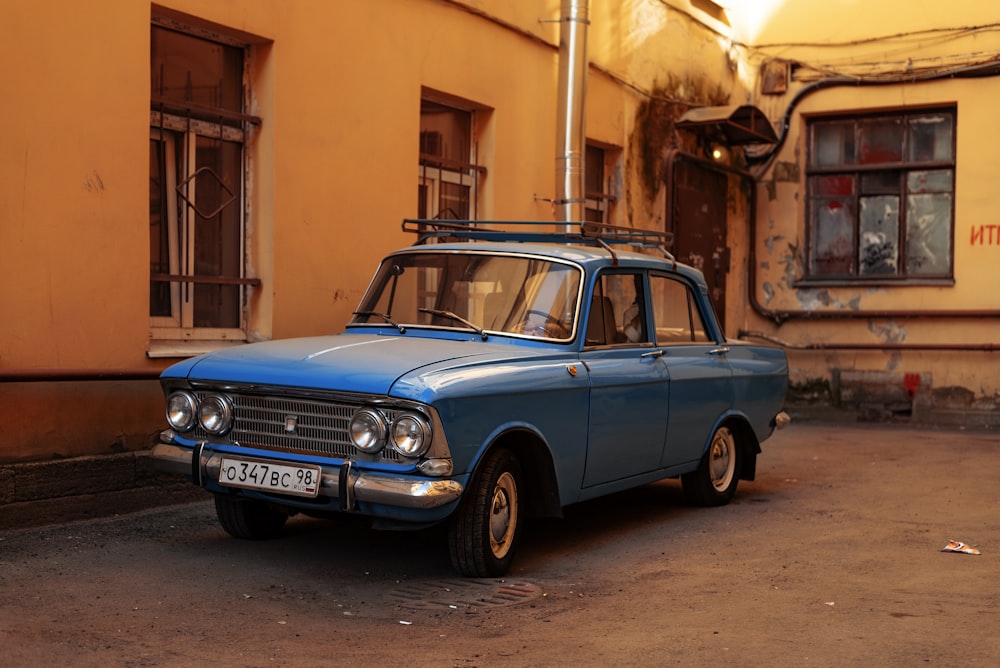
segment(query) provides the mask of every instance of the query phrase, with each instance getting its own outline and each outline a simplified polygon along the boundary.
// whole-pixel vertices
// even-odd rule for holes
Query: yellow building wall
[[[384,252],[411,241],[399,229],[401,218],[415,215],[421,89],[433,89],[481,105],[477,118],[480,162],[488,168],[481,191],[478,218],[551,220],[555,193],[559,1],[415,0],[165,0],[155,5],[140,0],[0,2],[0,76],[5,94],[0,159],[0,380],[0,463],[143,449],[163,424],[162,401],[156,380],[66,381],[74,373],[157,372],[172,359],[149,359],[149,230],[150,14],[179,12],[202,24],[239,32],[253,46],[248,78],[253,97],[249,112],[263,120],[250,139],[247,266],[262,286],[250,290],[250,339],[267,339],[341,331]],[[588,138],[617,152],[611,222],[656,228],[663,223],[663,185],[643,179],[660,166],[642,164],[636,150],[652,136],[650,102],[676,105],[747,97],[715,29],[725,27],[700,13],[686,0],[593,1],[589,33]],[[64,377],[61,381],[10,382],[19,373]],[[674,140],[669,132],[657,138],[654,154],[664,156]]]
[[[786,94],[768,95],[756,87],[753,99],[779,130],[787,109],[792,108],[786,139],[766,171],[759,173],[754,246],[756,281],[750,288],[771,319],[748,310],[741,326],[788,342],[793,385],[808,386],[836,381],[837,374],[869,375],[874,379],[901,385],[907,374],[921,377],[918,401],[938,402],[945,410],[961,408],[995,411],[1000,398],[1000,297],[992,289],[1000,256],[1000,236],[990,241],[984,226],[996,225],[994,185],[1000,175],[1000,162],[992,137],[996,135],[995,101],[1000,100],[1000,77],[920,79],[936,71],[967,67],[1000,54],[1000,8],[993,2],[964,2],[960,8],[940,5],[912,12],[910,3],[826,3],[805,8],[806,3],[775,2],[774,12],[761,20],[755,46],[743,52],[752,69],[774,60],[795,63]],[[911,109],[937,105],[955,105],[957,110],[953,256],[954,285],[892,286],[800,285],[806,259],[806,120],[817,115]],[[807,317],[819,314],[883,311],[901,312],[968,311],[968,317]],[[898,82],[876,85],[848,82],[803,95],[802,91],[835,74],[866,80],[895,77]],[[886,345],[884,350],[842,350],[839,344]],[[792,312],[787,321],[773,314]],[[918,349],[924,344],[942,349]]]

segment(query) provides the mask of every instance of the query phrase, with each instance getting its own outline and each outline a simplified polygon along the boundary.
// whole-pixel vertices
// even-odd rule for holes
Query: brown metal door
[[[726,244],[727,232],[727,174],[682,158],[674,162],[672,170],[672,183],[667,185],[673,189],[673,216],[667,216],[674,235],[674,252],[678,260],[702,271],[707,282],[712,303],[724,329],[726,278],[730,262],[729,250]]]

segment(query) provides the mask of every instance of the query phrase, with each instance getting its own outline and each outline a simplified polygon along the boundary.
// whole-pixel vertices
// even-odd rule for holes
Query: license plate
[[[298,496],[317,497],[321,476],[321,469],[317,466],[300,466],[279,464],[271,461],[230,458],[222,458],[219,476],[219,484],[226,486],[263,490]]]

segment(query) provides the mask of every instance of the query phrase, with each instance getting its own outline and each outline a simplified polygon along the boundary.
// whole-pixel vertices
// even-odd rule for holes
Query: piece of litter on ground
[[[402,625],[412,625],[412,623],[411,621],[407,621],[401,620],[399,623]]]
[[[979,555],[981,554],[980,550],[970,546],[961,541],[951,540],[945,547],[940,550],[942,552],[952,552]]]
[[[828,601],[824,603],[826,604],[824,605],[831,606],[835,606],[835,602],[833,601]]]

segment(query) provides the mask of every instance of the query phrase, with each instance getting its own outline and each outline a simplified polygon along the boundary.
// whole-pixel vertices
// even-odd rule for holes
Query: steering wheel
[[[554,338],[564,338],[569,334],[566,325],[560,320],[556,318],[551,314],[540,310],[529,309],[525,312],[525,316],[517,327],[524,333],[533,336],[542,336]],[[537,316],[543,319],[542,324],[535,324],[531,323],[531,316]]]

